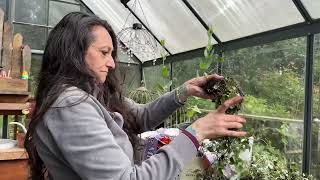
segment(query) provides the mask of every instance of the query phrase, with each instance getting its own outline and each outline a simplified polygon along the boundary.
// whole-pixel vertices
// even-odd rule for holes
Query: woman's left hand
[[[182,101],[186,101],[189,96],[193,96],[205,99],[214,99],[215,97],[211,95],[209,95],[204,91],[203,87],[208,81],[213,80],[221,80],[225,78],[216,74],[212,74],[212,75],[205,76],[194,78],[185,82],[184,84],[179,87],[178,86],[179,92],[179,96],[178,98]]]

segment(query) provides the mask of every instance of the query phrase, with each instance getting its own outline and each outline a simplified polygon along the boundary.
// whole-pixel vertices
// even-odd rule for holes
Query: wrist
[[[188,91],[187,85],[185,84],[180,85],[182,86],[177,87],[175,91],[176,91],[176,97],[178,102],[184,104],[187,100],[189,96]]]
[[[187,127],[186,130],[187,131],[195,137],[200,144],[204,139],[204,137],[203,139],[192,125],[191,125]]]

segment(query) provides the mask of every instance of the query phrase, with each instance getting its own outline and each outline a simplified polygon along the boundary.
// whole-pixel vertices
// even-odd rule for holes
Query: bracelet
[[[186,101],[188,97],[187,92],[187,88],[185,84],[180,85],[182,86],[177,87],[175,91],[176,93],[176,99],[179,103],[184,104]]]

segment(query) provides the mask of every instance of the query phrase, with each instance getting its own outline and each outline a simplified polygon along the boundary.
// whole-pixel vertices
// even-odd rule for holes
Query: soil
[[[208,81],[206,85],[202,88],[210,95],[214,95],[215,97],[216,98],[212,101],[216,104],[216,108],[217,107],[222,104],[226,100],[238,95],[243,96],[244,96],[244,94],[240,87],[238,82],[232,78],[228,77],[226,77],[222,80],[214,80]],[[241,102],[240,104],[231,107],[225,112],[228,114],[236,114],[241,108]]]

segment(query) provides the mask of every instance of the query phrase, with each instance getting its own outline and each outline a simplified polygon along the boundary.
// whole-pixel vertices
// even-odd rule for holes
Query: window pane
[[[139,21],[132,16],[133,15],[128,16],[130,13],[124,6],[120,1],[99,1],[83,0],[84,3],[97,15],[101,18],[107,20],[114,30],[118,35],[119,37],[119,32],[124,29],[132,26],[133,23],[139,23]],[[161,57],[160,50],[161,52],[161,48],[156,49],[158,50],[151,52],[149,56],[144,56],[143,54],[139,53],[134,53],[134,54],[137,58],[143,62],[149,60],[153,60],[153,59]],[[130,37],[128,32],[134,32],[132,31],[127,31],[121,39],[126,46],[130,46],[130,43],[125,41],[131,40],[135,40],[134,38]],[[159,43],[157,43],[157,47],[161,47]],[[147,51],[149,49],[147,45],[146,47]],[[130,18],[130,20],[127,19]],[[145,27],[142,28],[145,29]],[[153,38],[152,35],[151,38]]]
[[[173,62],[172,64],[173,72],[172,78],[173,80],[173,88],[175,88],[181,85],[186,81],[196,77],[198,73],[201,77],[203,74],[200,70],[200,63],[203,58],[204,57],[195,57],[197,58],[189,59],[185,59]],[[215,63],[211,64],[207,73],[217,73],[217,64],[213,64]]]
[[[168,84],[170,80],[162,77],[162,65],[154,65],[156,66],[145,67],[143,68],[145,87],[149,90],[154,91],[159,90],[158,87],[159,85],[163,86]],[[170,67],[168,64],[164,64],[169,68],[169,72],[170,71]],[[165,89],[168,90],[170,89]]]
[[[136,89],[136,88],[140,87],[141,75],[140,70],[140,66],[136,64],[121,63],[117,63],[117,67],[120,73],[121,81],[122,86],[125,93],[127,94],[132,90]]]
[[[308,11],[311,16],[311,17],[315,19],[320,18],[320,10],[319,12],[320,6],[320,1],[318,0],[301,0],[304,5]]]
[[[149,24],[151,31],[160,39],[164,39],[166,42],[166,46],[173,54],[182,52],[206,46],[208,40],[206,30],[200,23],[187,7],[186,7],[182,1],[162,0],[152,0],[148,1],[142,0],[135,0],[128,3],[130,7],[139,17],[145,24]]]
[[[14,24],[14,33],[21,33],[24,39],[24,44],[28,45],[33,49],[43,50],[45,46],[46,40],[46,28],[39,27],[27,25]]]
[[[315,40],[315,49],[314,54],[315,52],[314,61],[314,68],[313,95],[313,114],[312,133],[312,151],[311,158],[312,156],[311,163],[312,167],[311,172],[315,178],[316,179],[320,179],[320,170],[319,172],[320,166],[320,34],[317,34]]]
[[[302,17],[292,1],[290,0],[218,0],[188,0],[198,12],[203,19],[213,28],[216,35],[223,41],[227,41],[231,40],[278,28],[298,23],[304,21],[303,17]]]
[[[32,92],[32,95],[35,95],[36,88],[37,88],[39,73],[41,69],[42,61],[42,55],[36,54],[32,54],[31,65],[31,72],[30,76]]]
[[[199,66],[200,58],[195,58],[191,60],[183,60],[177,61],[172,63],[173,73],[173,88],[175,88],[182,84],[186,81],[192,78],[196,77],[197,71],[199,70]]]
[[[303,144],[303,132],[304,126],[303,122],[304,112],[304,81],[306,42],[306,38],[297,38],[243,49],[227,52],[224,54],[225,60],[223,64],[223,75],[232,77],[239,81],[245,95],[245,100],[243,109],[241,113],[246,117],[247,121],[246,127],[255,137],[253,148],[260,146],[265,147],[269,141],[276,151],[279,151],[279,157],[286,157],[288,161],[284,163],[294,162],[298,164],[298,172],[301,168]],[[252,150],[254,153],[259,151]],[[283,161],[277,163],[280,165]]]
[[[50,1],[49,8],[49,24],[50,26],[54,26],[67,14],[71,12],[78,11],[80,11],[80,7],[79,5],[75,5],[58,2],[52,1]]]
[[[46,25],[46,13],[47,1],[49,0],[16,0],[15,3],[15,21],[22,22],[37,24]]]
[[[6,12],[7,14],[6,9],[6,0],[0,0],[0,7],[4,12],[5,20],[7,17],[7,15]]]
[[[125,52],[119,47],[118,46],[118,50],[117,54],[118,58],[117,57],[118,61],[119,62],[130,63],[134,63],[139,64],[140,61],[135,57],[134,56],[130,57],[128,56],[126,52]]]

